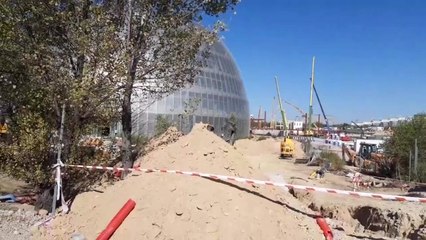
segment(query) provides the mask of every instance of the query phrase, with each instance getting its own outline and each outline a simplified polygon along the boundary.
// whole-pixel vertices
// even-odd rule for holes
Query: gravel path
[[[24,205],[0,204],[0,240],[26,240],[30,239],[32,234],[31,232],[36,229],[35,224],[45,219],[47,216],[42,216],[38,214],[33,209],[32,211],[32,206]]]

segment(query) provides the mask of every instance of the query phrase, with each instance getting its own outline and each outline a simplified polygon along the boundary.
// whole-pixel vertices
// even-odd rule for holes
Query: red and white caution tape
[[[358,192],[326,188],[309,186],[296,185],[292,184],[267,181],[228,176],[221,175],[184,171],[177,170],[155,169],[131,168],[105,167],[101,166],[70,165],[65,165],[65,167],[86,168],[84,169],[119,171],[138,171],[148,173],[152,172],[180,174],[184,175],[202,177],[220,180],[229,181],[234,181],[242,183],[251,184],[266,185],[280,187],[285,187],[289,189],[295,189],[314,192],[320,192],[332,194],[349,195],[347,196],[364,197],[373,198],[383,200],[388,200],[404,202],[415,202],[426,203],[426,198],[408,197],[393,195],[382,194],[362,192]]]

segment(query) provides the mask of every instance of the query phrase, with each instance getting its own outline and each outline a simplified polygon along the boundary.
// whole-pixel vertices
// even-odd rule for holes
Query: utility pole
[[[417,177],[418,171],[417,173],[418,159],[418,151],[417,138],[415,139],[414,154],[414,173]]]
[[[261,111],[262,109],[260,105],[259,109],[257,121],[258,125],[258,129],[261,129],[261,120],[260,122]]]
[[[271,116],[270,127],[271,129],[275,129],[275,111],[274,107],[275,101],[275,97],[274,95],[271,107]]]
[[[266,109],[264,112],[264,122],[263,127],[266,127],[266,122],[267,124],[266,117]]]
[[[412,157],[412,152],[410,148],[409,157],[409,176],[407,177],[409,177],[408,181],[411,181],[411,173],[412,169],[411,165]]]
[[[312,63],[311,83],[310,90],[310,96],[309,109],[308,120],[308,124],[307,129],[309,133],[311,130],[312,119],[313,109],[313,96],[314,80],[315,62],[315,56],[313,56]]]

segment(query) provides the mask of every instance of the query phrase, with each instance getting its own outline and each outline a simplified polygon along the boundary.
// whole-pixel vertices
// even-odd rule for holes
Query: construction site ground
[[[296,191],[267,186],[248,185],[198,177],[159,173],[147,173],[133,172],[126,180],[101,185],[95,190],[78,195],[71,206],[70,213],[58,216],[51,222],[34,233],[34,239],[69,239],[74,235],[84,236],[88,239],[95,239],[125,202],[130,198],[136,201],[136,206],[111,239],[325,239],[314,217],[321,213],[333,229],[334,239],[425,239],[426,207],[420,203],[402,203],[319,193]],[[260,138],[238,140],[233,147],[213,133],[206,130],[204,125],[198,124],[189,135],[182,136],[174,131],[169,131],[156,142],[155,147],[150,146],[150,151],[136,162],[144,168],[172,169],[234,176],[311,186],[317,186],[348,190],[353,189],[350,180],[342,174],[326,173],[324,179],[308,179],[309,175],[318,168],[294,163],[295,159],[305,157],[300,145],[296,141],[296,155],[294,159],[280,159],[279,154],[280,138]],[[378,188],[365,190],[393,194],[402,194],[401,189],[388,189]],[[160,144],[162,138],[166,139],[164,143]]]

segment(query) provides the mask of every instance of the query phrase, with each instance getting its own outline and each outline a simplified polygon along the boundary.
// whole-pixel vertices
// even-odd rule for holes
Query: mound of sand
[[[83,193],[76,198],[68,215],[58,217],[46,228],[40,230],[38,239],[69,239],[72,234],[78,232],[90,239],[95,239],[125,202],[130,198],[136,201],[137,205],[111,239],[322,239],[321,232],[313,219],[307,215],[308,209],[300,204],[295,198],[280,189],[236,184],[195,177],[156,173],[148,173],[130,177],[125,180],[92,192]],[[250,166],[241,153],[213,133],[207,130],[205,125],[196,125],[190,134],[180,137],[178,141],[150,153],[141,160],[141,167],[174,169],[267,179]],[[285,207],[288,203],[292,208]]]
[[[159,137],[155,138],[149,142],[145,149],[145,152],[150,152],[154,150],[156,150],[162,146],[175,142],[182,136],[183,136],[183,133],[179,131],[176,127],[172,126],[173,127],[170,127],[162,134]]]

